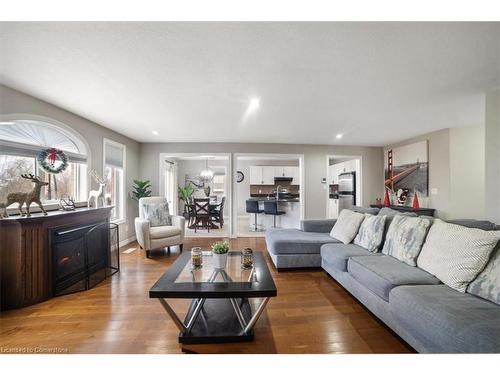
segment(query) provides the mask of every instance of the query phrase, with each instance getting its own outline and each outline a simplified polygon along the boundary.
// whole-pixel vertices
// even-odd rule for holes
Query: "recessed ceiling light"
[[[260,106],[260,99],[258,98],[252,98],[249,103],[249,105],[247,110],[248,112],[252,112],[259,108]]]
[[[341,139],[343,136],[344,135],[340,133],[336,135],[336,139]]]
[[[153,129],[152,134],[156,136],[157,135],[159,134],[158,131],[154,130]]]

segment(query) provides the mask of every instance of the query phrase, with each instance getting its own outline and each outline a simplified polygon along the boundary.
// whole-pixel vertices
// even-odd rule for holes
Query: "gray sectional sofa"
[[[436,277],[417,267],[410,266],[390,256],[370,252],[355,244],[344,244],[330,237],[329,233],[336,220],[307,220],[302,223],[302,229],[276,229],[266,234],[267,249],[278,271],[291,268],[314,267],[321,267],[373,313],[417,351],[423,353],[500,353],[500,306],[489,301],[468,293],[461,293],[445,285]],[[499,229],[496,225],[487,221],[461,220],[453,223],[488,230]],[[367,212],[367,209],[357,208],[357,212]],[[377,214],[374,210],[369,209],[368,213]]]

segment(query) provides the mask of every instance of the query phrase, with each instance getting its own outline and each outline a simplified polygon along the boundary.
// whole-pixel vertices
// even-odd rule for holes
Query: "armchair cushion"
[[[150,227],[149,231],[151,240],[152,239],[159,239],[171,237],[175,236],[180,235],[182,231],[180,227],[174,226],[157,226],[155,227]]]

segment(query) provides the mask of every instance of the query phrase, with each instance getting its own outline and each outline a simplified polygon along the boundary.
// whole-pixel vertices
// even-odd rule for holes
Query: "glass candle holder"
[[[191,250],[191,259],[193,268],[198,268],[202,267],[203,260],[203,256],[201,247],[193,247]]]
[[[246,248],[244,249],[243,249],[241,257],[241,267],[244,269],[252,268],[253,266],[253,250],[250,248]]]

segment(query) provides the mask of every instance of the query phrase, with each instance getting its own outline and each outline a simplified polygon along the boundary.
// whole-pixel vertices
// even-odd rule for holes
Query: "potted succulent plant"
[[[225,269],[227,262],[227,258],[229,250],[229,243],[226,241],[218,241],[212,245],[213,260],[213,264],[214,268],[219,269]]]

